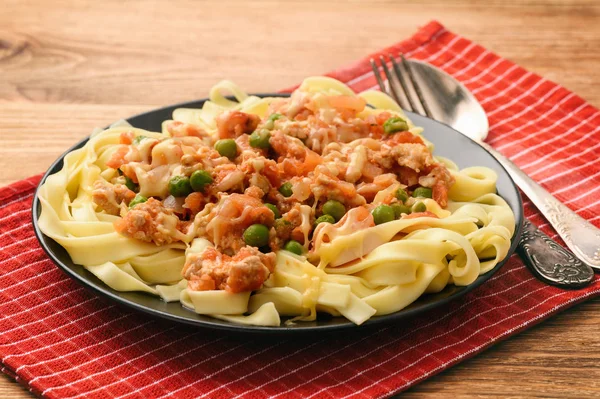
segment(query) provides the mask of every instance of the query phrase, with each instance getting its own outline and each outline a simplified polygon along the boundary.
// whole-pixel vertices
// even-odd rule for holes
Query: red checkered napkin
[[[566,291],[537,282],[516,255],[489,281],[452,304],[404,323],[375,330],[305,340],[232,338],[219,333],[163,321],[124,309],[88,291],[61,272],[44,254],[34,236],[29,214],[34,189],[40,178],[36,176],[0,190],[0,354],[2,370],[41,396],[61,398],[106,397],[132,398],[203,397],[358,398],[384,397],[407,388],[564,309],[600,294],[600,277],[584,290]],[[491,127],[488,142],[505,154],[542,185],[579,214],[600,227],[600,112],[575,94],[500,57],[432,21],[411,38],[382,51],[381,55],[400,52],[440,67],[464,83],[484,105]],[[359,91],[377,86],[367,58],[330,74]],[[529,201],[525,202],[525,215],[556,240],[556,234]]]

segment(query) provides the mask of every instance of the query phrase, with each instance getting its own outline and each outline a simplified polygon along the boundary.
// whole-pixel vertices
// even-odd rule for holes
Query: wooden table
[[[392,1],[357,2],[304,0],[270,2],[261,0],[200,2],[188,1],[38,1],[3,0],[0,8],[0,186],[44,171],[61,152],[100,125],[155,107],[206,96],[207,90],[222,77],[233,80],[249,91],[271,91],[297,83],[305,76],[323,73],[407,37],[431,19],[437,19],[451,29],[524,66],[571,89],[595,105],[600,107],[600,4],[599,0],[493,1],[485,3],[477,0],[396,2]],[[406,397],[589,397],[600,397],[600,300],[594,300],[563,313],[407,391]],[[28,398],[31,394],[4,376],[0,378],[0,398]]]

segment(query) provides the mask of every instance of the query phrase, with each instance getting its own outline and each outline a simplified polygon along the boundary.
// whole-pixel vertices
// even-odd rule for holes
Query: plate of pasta
[[[309,77],[291,94],[249,95],[233,83],[225,80],[212,87],[207,99],[158,109],[97,130],[65,153],[52,165],[40,183],[33,205],[33,217],[37,238],[54,262],[76,280],[119,303],[161,317],[200,326],[235,331],[268,332],[301,332],[345,329],[390,322],[427,311],[465,294],[492,276],[514,252],[520,233],[523,215],[520,193],[500,164],[479,145],[445,125],[402,110],[392,99],[379,91],[356,93],[339,81],[326,77]]]

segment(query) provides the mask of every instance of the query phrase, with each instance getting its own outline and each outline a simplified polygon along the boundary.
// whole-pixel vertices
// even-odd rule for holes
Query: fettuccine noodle
[[[39,193],[42,209],[39,224],[42,231],[66,249],[73,262],[84,267],[116,291],[143,291],[169,302],[178,301],[194,312],[239,324],[278,326],[286,316],[288,323],[315,320],[319,312],[340,316],[360,325],[372,317],[400,311],[424,294],[440,292],[448,285],[467,286],[507,257],[516,221],[509,205],[496,194],[496,173],[490,169],[476,166],[459,170],[451,160],[432,157],[433,148],[392,99],[380,92],[371,91],[357,94],[337,80],[312,76],[289,98],[261,98],[249,95],[228,80],[215,85],[202,109],[177,109],[159,132],[150,132],[121,123],[92,135],[86,145],[65,155],[63,169],[47,178]]]

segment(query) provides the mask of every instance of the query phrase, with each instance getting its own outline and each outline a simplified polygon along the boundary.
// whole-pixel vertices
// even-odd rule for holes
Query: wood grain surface
[[[600,0],[506,1],[326,1],[309,0],[287,1],[155,1],[1,0],[0,5],[0,186],[42,172],[66,149],[97,127],[154,107],[204,97],[211,86],[222,78],[230,78],[249,91],[271,91],[297,83],[305,76],[326,72],[409,36],[430,20],[435,18],[454,31],[547,78],[565,86],[598,107],[600,101]],[[600,300],[595,300],[576,307],[408,390],[403,396],[411,398],[526,397],[600,398]],[[0,398],[31,398],[31,394],[4,375],[0,379]]]

